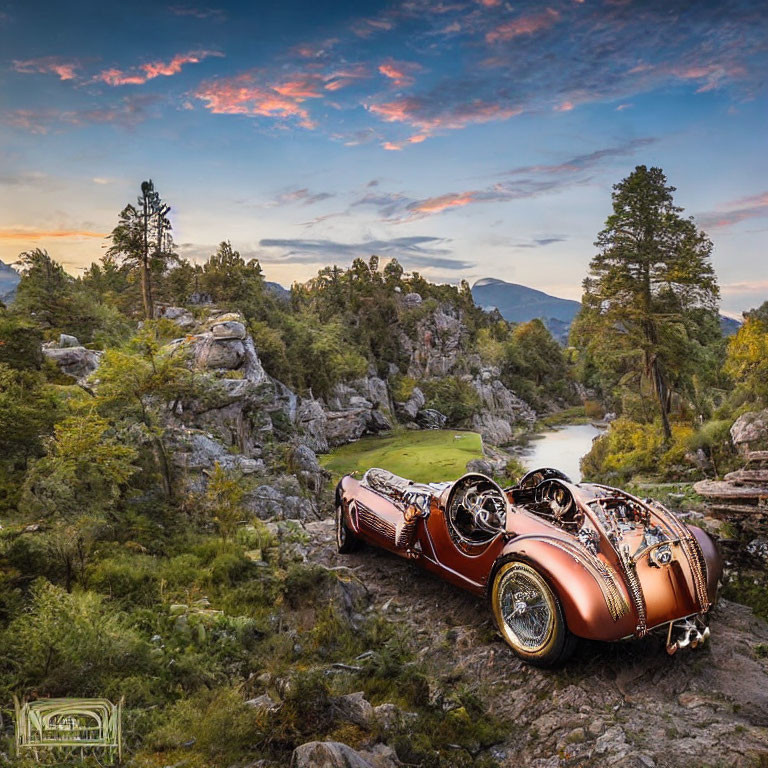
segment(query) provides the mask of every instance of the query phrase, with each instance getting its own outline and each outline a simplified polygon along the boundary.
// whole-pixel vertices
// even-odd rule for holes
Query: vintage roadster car
[[[488,598],[499,632],[520,658],[543,667],[564,661],[571,653],[578,637],[607,642],[643,636],[653,630],[665,632],[668,653],[703,643],[709,635],[708,614],[716,599],[722,564],[713,542],[701,528],[689,527],[662,505],[601,484],[573,484],[563,473],[549,467],[531,471],[506,491],[484,474],[468,473],[454,482],[420,484],[373,467],[359,480],[350,475],[343,477],[336,489],[336,527],[338,551],[348,554],[364,541],[416,562],[454,584]]]

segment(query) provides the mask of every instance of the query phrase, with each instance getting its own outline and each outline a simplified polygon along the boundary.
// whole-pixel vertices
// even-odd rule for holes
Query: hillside
[[[473,298],[476,304],[486,310],[496,308],[508,322],[526,322],[536,318],[542,319],[553,336],[562,344],[567,343],[571,323],[580,309],[580,302],[551,295],[539,290],[494,278],[483,278],[475,282],[471,289]],[[730,336],[737,333],[742,323],[735,319],[721,315],[720,324],[723,335]]]

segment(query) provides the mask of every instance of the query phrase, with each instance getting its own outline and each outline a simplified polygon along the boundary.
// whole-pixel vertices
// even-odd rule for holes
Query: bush
[[[457,377],[445,377],[440,379],[425,381],[422,388],[426,398],[426,407],[437,410],[446,416],[448,425],[453,426],[459,426],[480,410],[480,398],[472,384]]]

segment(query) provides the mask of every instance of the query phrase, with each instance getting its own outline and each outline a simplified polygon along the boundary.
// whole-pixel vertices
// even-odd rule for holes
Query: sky
[[[405,267],[441,283],[495,277],[578,300],[597,236],[610,212],[612,186],[639,164],[662,166],[686,215],[692,215],[714,242],[713,262],[721,284],[723,312],[734,316],[768,299],[768,83],[768,0],[660,0],[556,0],[552,2],[471,0],[217,2],[186,0],[116,2],[0,0],[0,260],[12,264],[23,250],[44,247],[73,274],[101,256],[120,210],[137,196],[141,181],[150,178],[170,206],[177,252],[193,260],[204,260],[222,239],[262,263],[267,278],[285,284],[306,280],[327,264],[347,265],[357,256],[397,257]]]

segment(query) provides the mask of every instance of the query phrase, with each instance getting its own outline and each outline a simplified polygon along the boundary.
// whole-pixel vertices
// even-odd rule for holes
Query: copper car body
[[[667,650],[671,653],[687,645],[696,646],[710,635],[705,619],[716,598],[722,565],[714,544],[704,531],[688,526],[662,505],[601,484],[573,483],[557,470],[545,468],[528,473],[516,486],[502,490],[487,477],[469,473],[453,483],[419,484],[377,469],[369,470],[361,480],[346,475],[338,485],[336,496],[338,537],[348,535],[412,560],[454,584],[479,595],[489,595],[499,569],[507,562],[525,563],[544,579],[559,601],[568,631],[576,636],[605,642],[646,635],[649,631],[663,627],[667,632]]]

